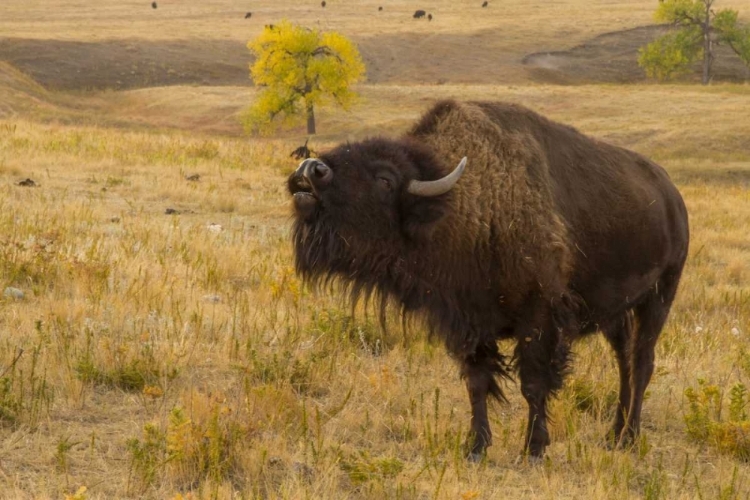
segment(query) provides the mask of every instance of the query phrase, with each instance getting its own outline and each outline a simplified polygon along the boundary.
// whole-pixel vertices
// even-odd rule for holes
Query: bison
[[[413,16],[414,19],[418,19],[423,17],[427,14],[426,13],[425,11],[420,9],[421,10],[416,10]]]
[[[487,398],[505,399],[499,381],[517,372],[529,411],[524,452],[540,458],[549,442],[547,426],[548,399],[561,389],[568,366],[571,341],[600,330],[613,348],[619,369],[619,404],[609,438],[615,447],[631,443],[639,431],[643,396],[654,369],[654,348],[676,293],[688,249],[689,232],[686,209],[680,194],[663,168],[637,153],[584,136],[573,128],[549,120],[519,105],[495,102],[458,102],[450,100],[437,103],[403,137],[377,138],[340,145],[302,163],[287,180],[295,211],[292,233],[296,270],[309,284],[341,283],[353,301],[375,299],[382,322],[388,302],[399,304],[402,314],[423,317],[432,335],[440,338],[459,365],[467,386],[472,413],[468,457],[477,460],[492,442],[487,412]],[[502,354],[497,341],[514,338],[516,346],[512,355]]]

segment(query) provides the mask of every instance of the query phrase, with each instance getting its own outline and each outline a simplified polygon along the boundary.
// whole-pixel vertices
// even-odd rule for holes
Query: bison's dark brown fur
[[[319,160],[306,160],[288,180],[296,209],[293,237],[297,271],[310,282],[337,280],[348,286],[353,299],[377,297],[383,309],[388,299],[395,299],[405,313],[420,313],[462,367],[472,405],[472,458],[480,457],[491,441],[486,402],[488,394],[503,399],[497,379],[509,376],[512,367],[518,370],[529,413],[526,449],[533,456],[541,456],[549,441],[546,419],[548,397],[561,388],[571,341],[587,332],[602,331],[614,349],[620,369],[620,401],[611,437],[617,445],[631,441],[639,430],[642,399],[653,370],[654,347],[673,300],[687,252],[689,227],[682,198],[661,167],[635,153],[586,137],[570,127],[554,123],[522,107],[503,103],[440,101],[407,134],[399,139],[373,139],[341,146],[320,155]],[[448,193],[427,197],[411,194],[410,181],[439,179],[449,173],[463,156],[469,157],[465,173]],[[518,344],[511,359],[498,352],[498,339],[515,338]]]

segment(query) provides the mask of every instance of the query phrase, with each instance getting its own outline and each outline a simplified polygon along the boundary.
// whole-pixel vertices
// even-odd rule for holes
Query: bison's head
[[[293,197],[296,218],[293,235],[297,270],[307,278],[315,279],[342,276],[349,281],[377,281],[382,284],[383,274],[390,272],[407,247],[425,243],[447,208],[450,191],[461,176],[466,162],[465,157],[451,173],[444,175],[450,168],[423,147],[404,141],[374,139],[359,143],[342,145],[314,159],[305,159],[288,179],[288,188]]]

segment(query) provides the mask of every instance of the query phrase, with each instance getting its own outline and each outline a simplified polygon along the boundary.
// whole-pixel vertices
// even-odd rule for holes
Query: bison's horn
[[[461,176],[464,170],[467,160],[465,156],[454,170],[454,171],[440,179],[432,181],[424,181],[412,180],[407,187],[408,192],[415,195],[425,197],[432,197],[441,195],[452,189]]]

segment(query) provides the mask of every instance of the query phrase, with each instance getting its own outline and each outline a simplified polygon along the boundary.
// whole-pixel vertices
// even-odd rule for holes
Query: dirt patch
[[[585,43],[564,51],[547,51],[530,54],[523,58],[522,63],[528,67],[530,76],[535,80],[546,83],[569,84],[592,83],[634,83],[646,81],[645,72],[637,65],[638,49],[668,32],[670,28],[665,25],[654,25],[603,34]],[[715,81],[745,81],[750,79],[750,71],[729,48],[721,46],[717,48],[713,71]],[[701,68],[699,63],[691,73],[683,77],[682,81],[699,81]]]
[[[508,51],[504,45],[506,41],[493,30],[486,30],[468,34],[457,34],[439,33],[431,34],[411,33],[385,34],[356,40],[367,68],[369,83],[408,83],[431,84],[458,83],[492,84],[519,83],[526,79],[525,70],[521,65],[517,54]]]
[[[244,44],[235,41],[205,40],[174,41],[116,40],[93,42],[23,39],[2,39],[0,43],[0,60],[6,61],[48,89],[62,90],[113,89],[117,90],[158,86],[194,84],[203,85],[250,85],[249,68],[250,55]]]
[[[248,75],[252,57],[244,43],[230,40],[199,40],[157,41],[134,39],[93,42],[9,38],[0,40],[0,58],[31,77],[46,88],[53,90],[89,90],[112,89],[118,90],[175,85],[236,86],[253,85]],[[510,83],[526,76],[517,58],[503,50],[502,40],[489,30],[471,34],[422,34],[414,33],[386,34],[356,39],[367,68],[367,78],[369,83]]]
[[[531,81],[557,84],[606,83],[635,83],[645,81],[646,77],[637,64],[638,49],[666,32],[666,26],[648,26],[600,35],[569,50],[536,52],[521,58],[522,48],[512,47],[492,29],[465,34],[443,33],[391,33],[355,38],[367,68],[368,83],[429,84],[469,83],[478,84],[516,84]],[[92,42],[10,38],[0,40],[0,61],[4,60],[49,90],[119,90],[177,85],[222,86],[252,86],[248,70],[253,58],[242,41],[193,39],[166,41],[133,39]],[[719,47],[715,64],[715,81],[740,81],[750,77],[750,72],[728,48]],[[686,79],[699,80],[700,69],[697,65],[694,74]]]

